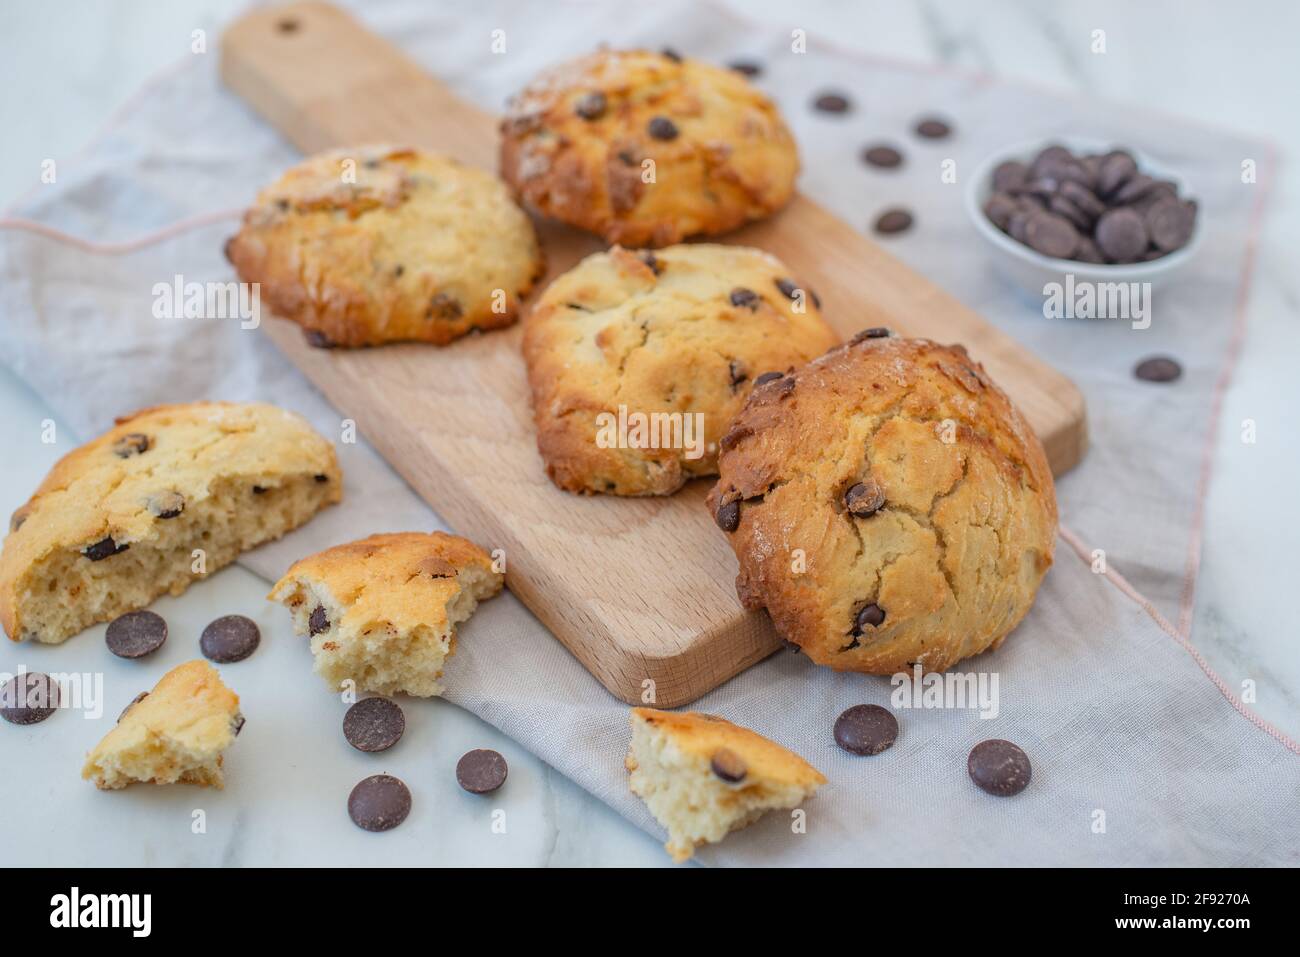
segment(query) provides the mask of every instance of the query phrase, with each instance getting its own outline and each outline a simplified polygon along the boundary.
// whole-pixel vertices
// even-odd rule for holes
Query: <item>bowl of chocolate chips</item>
[[[1063,282],[1069,273],[1076,281],[1164,283],[1192,258],[1201,233],[1198,206],[1182,177],[1136,150],[1098,141],[1063,139],[1011,148],[987,159],[969,179],[965,206],[974,226],[990,246],[1001,269],[1032,295],[1043,295],[1046,284]]]

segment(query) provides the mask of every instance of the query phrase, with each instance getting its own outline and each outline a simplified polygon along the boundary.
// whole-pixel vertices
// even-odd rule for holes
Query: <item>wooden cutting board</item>
[[[310,349],[295,325],[273,318],[262,329],[452,527],[488,547],[506,550],[508,586],[613,694],[628,702],[643,702],[653,681],[653,701],[663,708],[688,703],[769,654],[780,644],[766,614],[744,612],[734,592],[735,558],[704,507],[708,481],[697,481],[670,498],[654,500],[572,496],[552,487],[536,450],[519,328],[463,339],[447,348],[406,345],[351,351]],[[304,152],[381,140],[428,147],[491,170],[496,168],[497,119],[460,99],[398,50],[329,4],[309,2],[253,11],[228,29],[220,49],[223,80]],[[725,240],[770,250],[821,295],[827,320],[846,336],[868,325],[965,345],[1017,402],[1042,440],[1057,474],[1077,464],[1086,444],[1083,400],[1075,386],[961,304],[808,199],[798,198],[777,217],[726,236]],[[551,278],[601,246],[598,240],[563,227],[539,224]]]

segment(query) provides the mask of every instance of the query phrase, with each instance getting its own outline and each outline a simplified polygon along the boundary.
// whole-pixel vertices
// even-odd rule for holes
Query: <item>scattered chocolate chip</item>
[[[1024,790],[1031,778],[1031,767],[1028,757],[1020,747],[1006,740],[994,739],[982,742],[974,747],[968,756],[968,772],[975,784],[987,793],[996,796],[1012,796]]]
[[[109,536],[83,549],[81,554],[92,561],[100,561],[129,549],[129,544],[118,544]]]
[[[732,533],[738,528],[740,516],[740,502],[738,499],[722,503],[715,514],[716,524],[725,532]]]
[[[1030,179],[1029,169],[1024,163],[1012,160],[1001,163],[994,170],[992,178],[992,184],[994,192],[1010,192],[1024,188]]]
[[[1029,214],[1024,227],[1026,242],[1032,249],[1046,256],[1062,259],[1069,259],[1077,248],[1079,235],[1073,224],[1064,217],[1046,212],[1035,211]]]
[[[365,778],[354,787],[348,798],[348,813],[354,823],[362,829],[373,832],[387,831],[400,825],[409,814],[412,802],[409,788],[398,778],[384,774],[380,774]]]
[[[712,772],[720,779],[729,783],[737,783],[745,779],[747,775],[747,766],[743,759],[732,750],[725,748],[719,748],[712,756],[710,764]]]
[[[1146,211],[1145,221],[1151,241],[1162,252],[1172,252],[1186,245],[1193,233],[1196,213],[1196,205],[1174,198],[1165,198],[1159,200]]]
[[[113,620],[108,626],[106,633],[106,642],[109,650],[118,657],[132,659],[143,657],[159,649],[165,643],[168,633],[167,624],[162,617],[148,610],[140,610],[125,614]]]
[[[931,117],[923,119],[916,124],[915,131],[919,136],[929,139],[942,139],[948,137],[952,131],[950,124],[943,120]]]
[[[907,210],[900,208],[894,208],[885,211],[876,218],[874,228],[877,233],[883,235],[892,235],[904,232],[912,227],[914,220],[912,214]]]
[[[652,138],[665,141],[674,140],[679,134],[678,128],[674,122],[666,117],[657,116],[651,119],[647,127],[647,132]]]
[[[0,688],[0,718],[14,725],[31,725],[45,720],[57,709],[59,702],[59,687],[47,674],[36,672],[24,672],[13,677]]]
[[[141,433],[129,433],[117,439],[112,445],[112,451],[118,458],[126,458],[145,453],[151,446],[151,440],[149,436]]]
[[[741,308],[747,308],[751,311],[756,311],[759,305],[761,300],[757,293],[747,288],[741,287],[737,287],[730,292],[729,299],[732,305]]]
[[[201,635],[200,648],[205,657],[219,663],[232,663],[244,660],[256,650],[260,642],[260,631],[254,621],[242,615],[227,615],[217,619],[206,626]]]
[[[884,622],[886,615],[885,610],[875,603],[870,603],[862,608],[856,615],[855,624],[857,632],[861,632],[870,627],[878,627]]]
[[[177,517],[182,514],[185,504],[183,496],[173,490],[163,491],[149,497],[146,502],[146,507],[150,513],[159,519],[166,520]]]
[[[349,744],[358,750],[365,752],[375,752],[387,750],[399,741],[405,731],[405,720],[403,711],[396,703],[386,697],[371,697],[357,701],[346,712],[343,723],[343,733]]]
[[[784,373],[777,371],[770,371],[762,374],[756,378],[754,383],[755,387],[761,386],[767,383],[783,378]]]
[[[886,708],[873,704],[853,706],[844,711],[835,721],[833,733],[837,745],[844,750],[857,755],[876,755],[894,745],[899,733],[899,724],[895,715]]]
[[[891,332],[887,327],[871,327],[861,330],[855,334],[850,341],[850,345],[855,345],[868,340],[882,338],[890,338]]]
[[[1099,249],[1108,260],[1115,263],[1128,263],[1137,260],[1147,249],[1149,238],[1142,216],[1134,210],[1126,208],[1117,208],[1107,212],[1098,220],[1095,231],[1095,240]]]
[[[885,503],[885,497],[883,491],[873,479],[868,479],[863,482],[857,483],[848,488],[844,495],[844,504],[847,511],[856,517],[863,518],[871,516],[881,509]]]
[[[329,629],[330,623],[326,612],[323,606],[318,605],[312,612],[309,618],[309,636],[314,636]]]
[[[862,160],[867,164],[877,168],[888,169],[896,168],[902,164],[903,158],[902,153],[894,147],[882,144],[865,148],[861,154]]]
[[[852,106],[848,97],[844,94],[832,92],[826,92],[817,96],[812,103],[817,111],[834,114],[843,114],[848,112]]]
[[[333,344],[324,333],[319,330],[309,329],[304,329],[304,339],[309,345],[315,348],[328,349],[333,347]]]
[[[601,118],[607,110],[607,99],[605,93],[598,91],[594,91],[583,96],[577,101],[574,108],[577,115],[585,120],[591,121]]]
[[[1138,363],[1134,369],[1134,374],[1139,380],[1158,383],[1172,382],[1178,379],[1182,373],[1181,365],[1174,359],[1162,356],[1148,358]]]
[[[742,383],[747,380],[748,376],[743,363],[738,360],[731,360],[729,363],[729,377],[730,385],[733,391]]]
[[[426,313],[426,318],[447,321],[458,319],[463,315],[462,307],[459,301],[447,293],[437,293],[431,300]]]
[[[143,691],[136,695],[120,713],[117,720],[118,724],[134,706],[149,696],[149,691]]]
[[[729,64],[730,69],[747,77],[751,78],[759,76],[763,71],[761,64],[757,62],[749,60],[737,60]]]
[[[652,252],[646,252],[641,255],[642,261],[652,272],[655,276],[659,276],[662,271],[662,263]]]
[[[483,794],[493,792],[502,786],[506,780],[508,773],[507,763],[502,755],[494,750],[486,749],[475,749],[464,754],[458,762],[456,769],[457,782],[465,791],[476,794]]]

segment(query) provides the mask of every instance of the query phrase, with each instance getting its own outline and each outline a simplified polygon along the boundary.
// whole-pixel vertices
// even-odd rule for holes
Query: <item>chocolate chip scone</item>
[[[276,314],[299,323],[310,343],[320,346],[366,346],[398,341],[419,341],[442,345],[470,332],[508,326],[516,320],[520,302],[543,271],[543,260],[532,224],[497,177],[429,152],[382,146],[371,146],[326,152],[308,159],[261,192],[225,251],[243,281],[260,283],[262,296]]]
[[[893,674],[918,664],[930,672],[998,645],[1025,615],[1052,560],[1057,521],[1053,480],[1040,443],[1012,403],[962,347],[892,337],[873,328],[797,371],[757,388],[721,443],[719,478],[708,505],[739,559],[738,594],[747,609],[767,608],[779,634],[800,646],[813,661],[840,670]]]
[[[439,532],[380,534],[329,549],[295,563],[267,596],[291,609],[296,633],[309,636],[316,671],[334,691],[351,679],[356,689],[387,695],[401,693],[425,697],[440,694],[443,665],[455,651],[456,625],[470,617],[479,602],[499,593],[505,580],[485,550],[461,537]]]
[[[717,441],[756,383],[821,354],[839,339],[820,316],[816,295],[799,287],[779,260],[760,251],[736,246],[693,244],[638,254],[618,247],[588,257],[549,286],[525,320],[524,351],[532,392],[539,450],[553,481],[565,491],[625,495],[671,494],[692,477],[716,474]]]
[[[89,752],[81,776],[105,790],[123,788],[132,783],[170,784],[182,783],[223,788],[224,782],[222,769],[223,753],[244,726],[238,696],[223,684],[217,671],[203,660],[193,660],[167,672],[152,690],[137,697],[120,715],[117,725]]]
[[[164,593],[176,594],[234,560],[239,553],[282,535],[341,498],[341,476],[332,445],[295,414],[261,403],[204,402],[151,408],[117,420],[116,428],[61,458],[26,505],[14,512],[0,558],[0,622],[11,639],[58,643],[92,625],[143,607]]]
[[[755,732],[712,715],[697,713],[676,713],[636,707],[631,712],[632,739],[625,762],[631,791],[641,797],[656,820],[670,832],[665,848],[678,863],[691,857],[698,846],[722,840],[726,835],[753,822],[771,809],[793,809],[812,796],[827,779],[798,755]]]
[[[674,56],[643,51],[601,51],[546,71],[510,101],[502,126],[501,173],[527,203],[545,215],[602,235],[608,242],[632,246],[665,246],[692,236],[717,234],[771,214],[790,201],[799,164],[795,143],[775,105],[737,72]]]

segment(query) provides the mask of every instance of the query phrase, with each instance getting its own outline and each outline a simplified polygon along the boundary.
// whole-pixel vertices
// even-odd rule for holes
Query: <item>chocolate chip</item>
[[[138,694],[132,700],[120,713],[116,721],[120,723],[121,721],[134,706],[149,696],[149,691],[143,691]]]
[[[774,283],[782,294],[792,301],[797,300],[801,293],[801,287],[797,285],[794,281],[788,278],[777,278]]]
[[[876,218],[874,228],[877,233],[884,235],[892,235],[907,231],[913,224],[913,215],[908,211],[901,208],[894,208],[885,211]]]
[[[309,329],[304,329],[304,339],[311,347],[325,349],[333,348],[333,344],[324,333],[319,330]]]
[[[857,632],[863,632],[867,627],[877,628],[884,622],[886,615],[885,610],[875,603],[870,603],[862,608],[856,615],[855,624]]]
[[[1060,196],[1068,200],[1081,210],[1085,215],[1094,220],[1105,212],[1106,206],[1087,186],[1072,180],[1068,180],[1061,183],[1060,190]]]
[[[200,648],[205,657],[219,663],[232,663],[244,660],[256,650],[260,642],[260,632],[255,622],[242,615],[227,615],[217,619],[206,626],[201,635]]]
[[[1181,365],[1174,359],[1162,356],[1146,358],[1135,366],[1134,374],[1139,380],[1158,383],[1172,382],[1178,379],[1182,373]]]
[[[755,387],[761,386],[769,382],[775,381],[784,377],[784,373],[777,371],[770,371],[762,374],[756,378],[754,383]]]
[[[671,47],[666,47],[661,50],[661,54],[666,58],[675,63],[681,63],[683,59],[681,55]]]
[[[81,554],[91,561],[100,561],[129,549],[129,544],[118,544],[109,536],[83,549]]]
[[[109,624],[106,633],[106,642],[109,650],[118,657],[132,659],[143,657],[154,652],[165,643],[168,633],[167,624],[162,617],[148,610],[139,610],[122,615]]]
[[[1092,264],[1105,264],[1105,259],[1093,240],[1087,236],[1081,236],[1075,252],[1075,259],[1080,262]]]
[[[747,766],[743,759],[732,750],[725,748],[720,748],[712,754],[710,765],[713,772],[718,778],[729,783],[737,783],[743,780],[747,775]]]
[[[1166,198],[1158,201],[1146,212],[1145,221],[1151,241],[1157,248],[1164,252],[1172,252],[1186,245],[1193,233],[1196,211],[1194,204],[1184,202],[1174,198]]]
[[[1075,204],[1063,195],[1059,193],[1049,199],[1049,210],[1054,213],[1063,217],[1071,222],[1077,230],[1088,232],[1092,225],[1092,220]],[[1075,247],[1077,250],[1077,238]]]
[[[1030,180],[1029,168],[1026,164],[1015,160],[1002,162],[994,170],[992,177],[992,184],[994,192],[1010,192],[1024,188]]]
[[[1107,259],[1116,263],[1127,263],[1135,261],[1146,250],[1149,239],[1143,218],[1138,212],[1127,208],[1117,208],[1107,212],[1098,221],[1095,231],[1095,240],[1100,250]]]
[[[26,521],[30,513],[29,506],[23,506],[13,512],[10,518],[9,525],[9,532],[15,532],[19,530]]]
[[[607,109],[607,99],[605,93],[598,91],[594,91],[583,96],[577,101],[574,108],[577,115],[583,119],[590,121],[598,119],[604,115]]]
[[[994,739],[982,742],[974,747],[968,756],[968,772],[974,783],[987,793],[996,796],[1010,796],[1020,793],[1029,784],[1032,772],[1028,757],[1020,747],[1006,740]]]
[[[1139,172],[1130,177],[1111,197],[1111,201],[1118,205],[1125,205],[1133,203],[1141,199],[1156,188],[1158,184],[1152,177]]]
[[[452,296],[446,293],[437,293],[431,300],[426,313],[426,319],[433,319],[449,321],[461,318],[463,311],[460,302]]]
[[[251,490],[254,495],[261,495],[265,494],[269,490],[265,487],[260,485],[253,485]]]
[[[1001,230],[1006,231],[1013,215],[1022,208],[1020,202],[1009,194],[1002,192],[996,192],[990,196],[984,205],[983,210],[988,219]]]
[[[733,391],[743,382],[748,378],[744,364],[738,360],[731,360],[729,363],[729,377],[730,385]]]
[[[647,127],[648,134],[655,139],[667,141],[675,139],[679,134],[678,128],[674,122],[666,117],[658,116],[651,119]]]
[[[127,458],[137,455],[142,454],[150,448],[152,443],[150,437],[142,433],[129,433],[117,439],[112,445],[112,451],[119,458]]]
[[[13,677],[0,688],[0,718],[14,725],[31,725],[45,720],[57,709],[59,702],[59,687],[47,674],[36,672],[24,672]]]
[[[318,605],[312,612],[309,618],[309,636],[314,636],[329,629],[331,623],[323,606]]]
[[[730,63],[729,68],[734,71],[743,75],[751,78],[759,76],[763,71],[761,64],[757,62],[749,60],[738,60]]]
[[[741,308],[747,308],[751,311],[756,311],[761,300],[757,293],[750,289],[742,287],[737,287],[730,292],[729,299],[732,305]]]
[[[662,263],[652,252],[645,252],[640,257],[642,261],[652,272],[655,276],[659,276],[662,272]]]
[[[400,780],[385,773],[365,778],[354,787],[348,799],[348,813],[354,823],[362,829],[373,832],[387,831],[400,825],[409,814],[412,802],[409,788]]]
[[[397,264],[394,268],[393,273],[395,278],[400,278],[404,274],[405,268],[403,264]]]
[[[185,504],[183,496],[173,490],[169,490],[150,496],[145,503],[148,511],[158,519],[167,520],[177,517],[182,514]]]
[[[725,532],[732,533],[738,528],[740,516],[740,500],[735,500],[725,502],[719,506],[715,515],[716,524]]]
[[[358,750],[365,752],[375,752],[387,750],[399,741],[405,731],[405,720],[403,711],[396,703],[385,697],[369,697],[356,702],[346,712],[343,723],[343,732],[348,743]]]
[[[844,94],[833,92],[824,92],[816,97],[813,102],[813,106],[817,111],[834,114],[843,114],[848,112],[851,107],[850,99]]]
[[[943,120],[931,117],[923,119],[916,124],[915,131],[919,136],[929,139],[942,139],[948,137],[952,131],[951,126]]]
[[[501,787],[508,775],[508,766],[503,756],[494,750],[486,749],[476,749],[468,752],[461,757],[456,768],[456,780],[464,790],[476,794],[490,793]]]
[[[844,711],[835,721],[833,733],[837,745],[844,750],[857,755],[876,755],[894,745],[899,733],[899,724],[895,715],[887,709],[874,704],[853,706]]]
[[[871,339],[888,338],[891,336],[891,331],[885,327],[872,327],[861,330],[855,334],[850,341],[850,345],[854,345]]]
[[[1046,256],[1063,259],[1071,257],[1077,248],[1079,235],[1073,224],[1063,217],[1052,213],[1035,211],[1029,214],[1024,226],[1025,241],[1034,250]]]
[[[884,492],[872,478],[851,486],[844,494],[844,504],[847,511],[857,517],[863,518],[871,516],[881,509],[885,503]]]
[[[319,484],[327,483],[329,480],[328,474],[322,473],[318,473],[313,476],[314,481]]]
[[[884,169],[891,169],[900,166],[903,160],[902,153],[895,148],[887,145],[877,145],[863,149],[861,156],[862,160],[869,165]]]
[[[1137,173],[1137,163],[1131,155],[1122,151],[1115,151],[1106,155],[1101,161],[1098,173],[1097,186],[1098,192],[1103,196],[1110,196],[1115,192]]]

